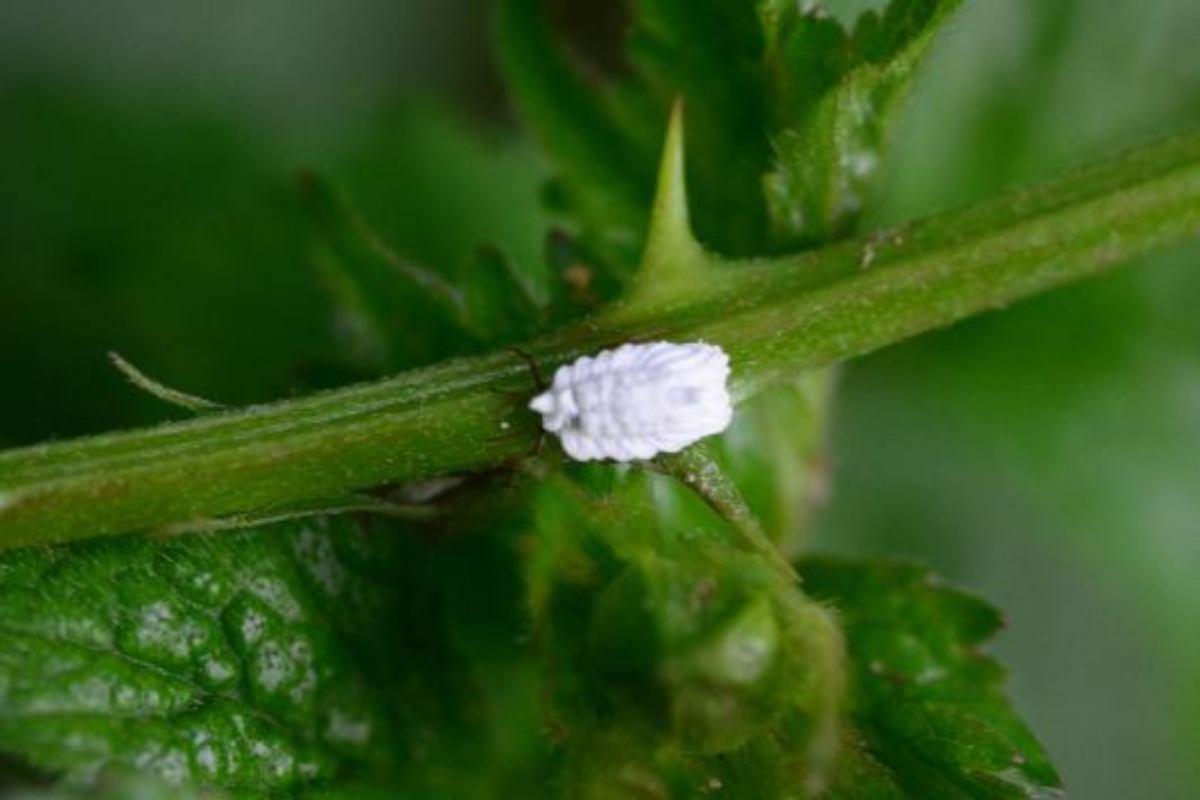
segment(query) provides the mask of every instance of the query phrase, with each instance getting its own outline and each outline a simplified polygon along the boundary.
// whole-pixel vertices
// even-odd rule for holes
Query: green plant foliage
[[[731,428],[714,442],[711,448],[723,471],[735,484],[767,536],[788,556],[798,555],[806,542],[807,523],[812,509],[822,504],[830,491],[829,459],[825,433],[835,377],[832,371],[814,371],[802,375],[793,382],[762,393],[740,406]]]
[[[1013,671],[1020,703],[1052,753],[1073,797],[1117,799],[1132,795],[1186,799],[1200,790],[1200,646],[1193,578],[1200,564],[1200,507],[1192,501],[1200,447],[1200,420],[1194,412],[1194,365],[1200,361],[1198,254],[1194,246],[1143,259],[1133,268],[1022,304],[1001,316],[983,318],[858,364],[838,407],[842,432],[836,447],[845,463],[823,547],[901,551],[988,593],[1012,618],[1001,652]],[[1011,4],[968,3],[925,75],[903,123],[883,217],[896,220],[983,197],[1005,186],[1037,179],[1129,142],[1193,126],[1200,117],[1200,52],[1181,44],[1196,26],[1200,6],[1172,1],[1115,3],[1094,15],[1086,4],[1024,1]],[[1127,50],[1114,44],[1133,39],[1156,46]],[[1121,758],[1095,759],[1097,752],[1120,753]]]
[[[641,238],[665,110],[676,97],[686,103],[692,208],[699,239],[721,253],[744,256],[824,241],[849,231],[869,197],[886,147],[894,115],[934,34],[956,8],[959,0],[895,0],[882,15],[868,11],[849,32],[818,3],[657,0],[634,3],[622,71],[599,85],[583,79],[584,68],[555,37],[542,12],[542,0],[508,0],[501,20],[501,43],[512,88],[529,124],[538,132],[562,171],[563,191],[589,243],[618,262],[609,268],[627,271],[639,252],[627,246]]]
[[[764,183],[771,227],[782,241],[823,241],[847,234],[862,212],[875,183],[898,107],[907,94],[917,67],[936,33],[958,6],[961,0],[893,0],[882,15],[870,10],[859,17],[851,33],[815,4],[767,0],[760,9],[766,34],[766,59],[769,64],[768,93],[772,102],[771,126],[775,158]]]
[[[581,323],[541,335],[525,347],[547,369],[621,341],[651,337],[709,341],[722,345],[736,364],[731,387],[739,400],[797,375],[1091,274],[1147,250],[1192,237],[1200,220],[1200,136],[1181,135],[1139,148],[1029,190],[1007,192],[996,200],[809,253],[737,262],[705,270],[705,281],[675,281],[666,296],[634,296]],[[526,452],[535,424],[513,392],[529,392],[528,369],[512,351],[500,350],[479,357],[455,359],[386,379],[260,407],[233,410],[174,425],[0,453],[0,537],[10,545],[102,535],[211,516],[308,503],[389,481],[427,480],[444,473],[492,468]]]
[[[578,469],[576,482],[556,477],[543,482],[536,499],[536,547],[531,555],[528,588],[536,641],[551,693],[546,714],[564,752],[561,783],[565,797],[606,797],[637,790],[652,796],[688,797],[705,788],[725,788],[736,796],[781,798],[805,786],[820,786],[832,764],[841,681],[841,638],[824,612],[800,594],[790,574],[781,574],[772,561],[740,548],[730,526],[675,480],[636,470]]]
[[[521,148],[472,136],[451,121],[430,117],[388,119],[393,128],[371,140],[356,157],[333,170],[339,185],[312,173],[301,176],[300,191],[310,223],[310,256],[333,307],[333,328],[343,366],[369,377],[527,339],[550,324],[577,316],[581,307],[560,275],[549,272],[538,242],[544,222],[533,190],[538,172]],[[426,183],[422,197],[407,192],[408,202],[395,203],[395,187],[415,174]],[[528,184],[528,198],[515,203],[509,198],[522,183]],[[495,187],[505,187],[502,200]]]
[[[373,784],[473,796],[506,781],[527,780],[557,762],[556,791],[567,797],[619,796],[635,787],[678,798],[721,786],[736,796],[783,797],[836,780],[829,796],[892,796],[848,793],[867,772],[890,790],[942,785],[926,774],[926,763],[944,759],[936,778],[947,786],[990,784],[999,757],[1037,786],[1053,786],[1053,772],[998,693],[999,669],[973,649],[995,629],[995,612],[963,594],[934,587],[919,569],[809,561],[804,563],[805,586],[847,624],[850,717],[840,717],[841,638],[829,617],[766,559],[744,549],[728,524],[681,482],[641,469],[592,466],[530,486],[484,485],[455,501],[458,517],[427,546],[385,520],[334,518],[163,542],[131,538],[9,554],[0,562],[0,607],[5,623],[0,745],[43,769],[60,769],[75,778],[137,770],[173,784],[219,785],[241,797],[301,787],[319,797],[373,796]],[[488,767],[464,776],[453,767],[465,757]],[[935,746],[952,729],[959,750]]]
[[[845,630],[851,667],[850,716],[859,740],[848,756],[847,773],[840,775],[831,797],[994,798],[1048,798],[1062,796],[1060,782],[1044,751],[1010,707],[1002,689],[1004,669],[978,649],[1003,626],[999,612],[976,597],[940,584],[928,570],[907,564],[815,558],[805,559],[800,568],[807,593],[834,609]],[[864,792],[863,780],[873,788]]]
[[[312,259],[334,304],[334,330],[350,363],[366,372],[378,374],[456,354],[452,348],[469,346],[455,322],[462,313],[463,300],[460,292],[439,275],[405,259],[377,234],[345,198],[318,176],[302,175],[300,189],[314,236]],[[412,336],[413,331],[426,332],[424,336]]]
[[[10,800],[221,800],[228,795],[213,791],[177,786],[143,776],[129,776],[118,778],[106,777],[89,786],[80,788],[63,785],[14,789],[4,795]]]
[[[556,227],[533,204],[542,169],[523,145],[480,140],[434,113],[396,121],[287,191],[234,143],[200,141],[155,157],[164,163],[218,150],[230,171],[215,181],[241,194],[268,183],[270,202],[249,202],[236,234],[188,261],[204,291],[229,291],[210,259],[236,276],[280,238],[287,253],[262,269],[306,338],[266,337],[272,321],[249,312],[233,324],[249,352],[231,351],[231,394],[192,369],[124,373],[156,397],[208,409],[176,385],[235,404],[281,384],[309,388],[421,367],[391,378],[266,407],[207,413],[185,424],[0,456],[0,524],[7,544],[125,533],[119,537],[0,553],[0,752],[31,797],[132,797],[467,798],[506,797],[845,800],[1061,797],[1058,773],[1003,694],[1004,670],[981,650],[1001,626],[997,610],[914,566],[809,556],[808,518],[829,489],[825,440],[835,361],[1098,268],[1112,259],[1193,233],[1200,214],[1200,138],[1178,137],[1029,193],[845,243],[873,192],[898,110],[935,35],[958,5],[957,0],[896,0],[845,25],[814,3],[731,0],[638,0],[615,64],[589,61],[588,44],[564,37],[541,0],[505,0],[498,23],[501,54],[515,98],[558,170],[543,192]],[[636,465],[566,463],[555,446],[533,459],[534,421],[523,406],[534,389],[524,358],[503,348],[522,343],[545,368],[623,338],[706,336],[732,352],[738,417],[727,432],[683,453]],[[153,219],[164,231],[146,245],[105,217],[83,232],[31,225],[27,249],[119,241],[127,267],[99,257],[100,273],[121,286],[111,314],[158,304],[163,286],[140,289],[163,253],[190,252],[196,218],[230,219],[190,196]],[[0,141],[28,144],[73,116],[54,106]],[[49,193],[32,198],[25,222],[51,220]],[[40,296],[36,279],[3,279],[22,299]],[[63,189],[70,175],[50,171],[50,188]],[[154,128],[131,137],[138,147],[155,141]],[[263,353],[270,375],[249,377]]]
[[[0,652],[0,747],[42,769],[61,771],[79,782],[98,772],[138,771],[177,785],[210,785],[255,795],[400,770],[410,784],[447,782],[455,760],[480,757],[481,747],[476,736],[478,693],[448,632],[443,598],[422,557],[424,548],[383,520],[360,523],[341,518],[169,541],[127,538],[80,546],[11,553],[0,564],[0,612],[5,640]]]
[[[511,260],[497,246],[483,246],[452,281],[405,259],[370,226],[327,182],[312,174],[302,177],[301,187],[314,231],[312,258],[333,305],[333,331],[347,366],[368,375],[379,375],[500,344],[525,340],[544,327],[551,310],[542,308]],[[562,298],[559,287],[541,285],[537,296]]]
[[[0,359],[4,366],[6,412],[0,422],[0,442],[9,445],[153,422],[179,414],[133,388],[107,360],[107,351],[116,351],[162,382],[226,403],[260,402],[284,392],[295,364],[329,347],[321,292],[304,271],[305,231],[290,186],[275,177],[254,146],[208,120],[177,114],[138,113],[56,85],[22,88],[19,83],[0,89],[0,115],[10,122],[0,127],[0,170],[9,189],[0,193]],[[88,131],[87,147],[78,147],[78,131]]]

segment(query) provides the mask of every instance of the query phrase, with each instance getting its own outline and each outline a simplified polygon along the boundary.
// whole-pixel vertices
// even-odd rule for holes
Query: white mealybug
[[[556,372],[551,387],[531,400],[529,407],[542,415],[543,429],[558,434],[568,456],[581,461],[604,459],[631,461],[679,451],[702,438],[725,431],[731,420],[732,406],[726,383],[730,371],[728,355],[719,347],[701,342],[683,343],[659,342],[640,344],[626,344],[560,367]]]

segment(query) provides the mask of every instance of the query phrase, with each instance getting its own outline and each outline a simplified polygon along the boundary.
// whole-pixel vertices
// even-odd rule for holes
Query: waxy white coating
[[[730,369],[728,356],[720,347],[702,342],[680,343],[656,342],[641,344],[627,344],[576,360],[557,369],[551,387],[530,402],[529,407],[542,415],[543,429],[559,436],[566,454],[579,461],[609,459],[622,462],[651,458],[657,454],[677,452],[703,438],[726,430],[733,414],[727,384]]]

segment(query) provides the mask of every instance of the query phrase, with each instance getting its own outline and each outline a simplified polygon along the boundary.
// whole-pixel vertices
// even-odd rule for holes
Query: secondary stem
[[[1200,135],[1187,135],[1133,150],[1115,159],[1029,190],[1013,192],[984,204],[796,256],[732,264],[688,293],[633,307],[618,306],[592,320],[531,342],[525,348],[547,368],[586,352],[632,338],[702,339],[723,345],[733,358],[736,395],[745,396],[767,381],[850,357],[1097,271],[1141,252],[1200,234]],[[0,453],[0,547],[76,539],[305,502],[385,482],[421,480],[441,473],[486,469],[527,452],[536,433],[535,417],[496,389],[532,389],[524,363],[508,352],[451,362],[304,398],[209,415],[195,420]]]

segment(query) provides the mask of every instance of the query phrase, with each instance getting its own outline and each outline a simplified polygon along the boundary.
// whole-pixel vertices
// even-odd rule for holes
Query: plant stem
[[[721,344],[732,356],[735,395],[743,398],[768,381],[849,358],[1094,272],[1152,248],[1200,235],[1200,135],[1186,135],[1143,147],[1034,189],[1013,192],[986,203],[795,256],[726,264],[706,282],[635,305],[617,306],[591,320],[524,346],[547,369],[583,353],[635,338],[701,339]],[[386,482],[419,480],[449,472],[488,469],[527,452],[536,436],[536,416],[496,390],[534,390],[524,363],[506,351],[411,371],[392,378],[278,403],[213,414],[183,422],[0,453],[0,547],[76,539],[300,503]]]
[[[705,444],[699,443],[679,453],[659,456],[653,461],[661,471],[684,483],[737,531],[745,548],[761,557],[773,566],[784,581],[789,583],[798,579],[794,567],[765,534],[758,520],[749,509],[739,491],[716,462]]]

